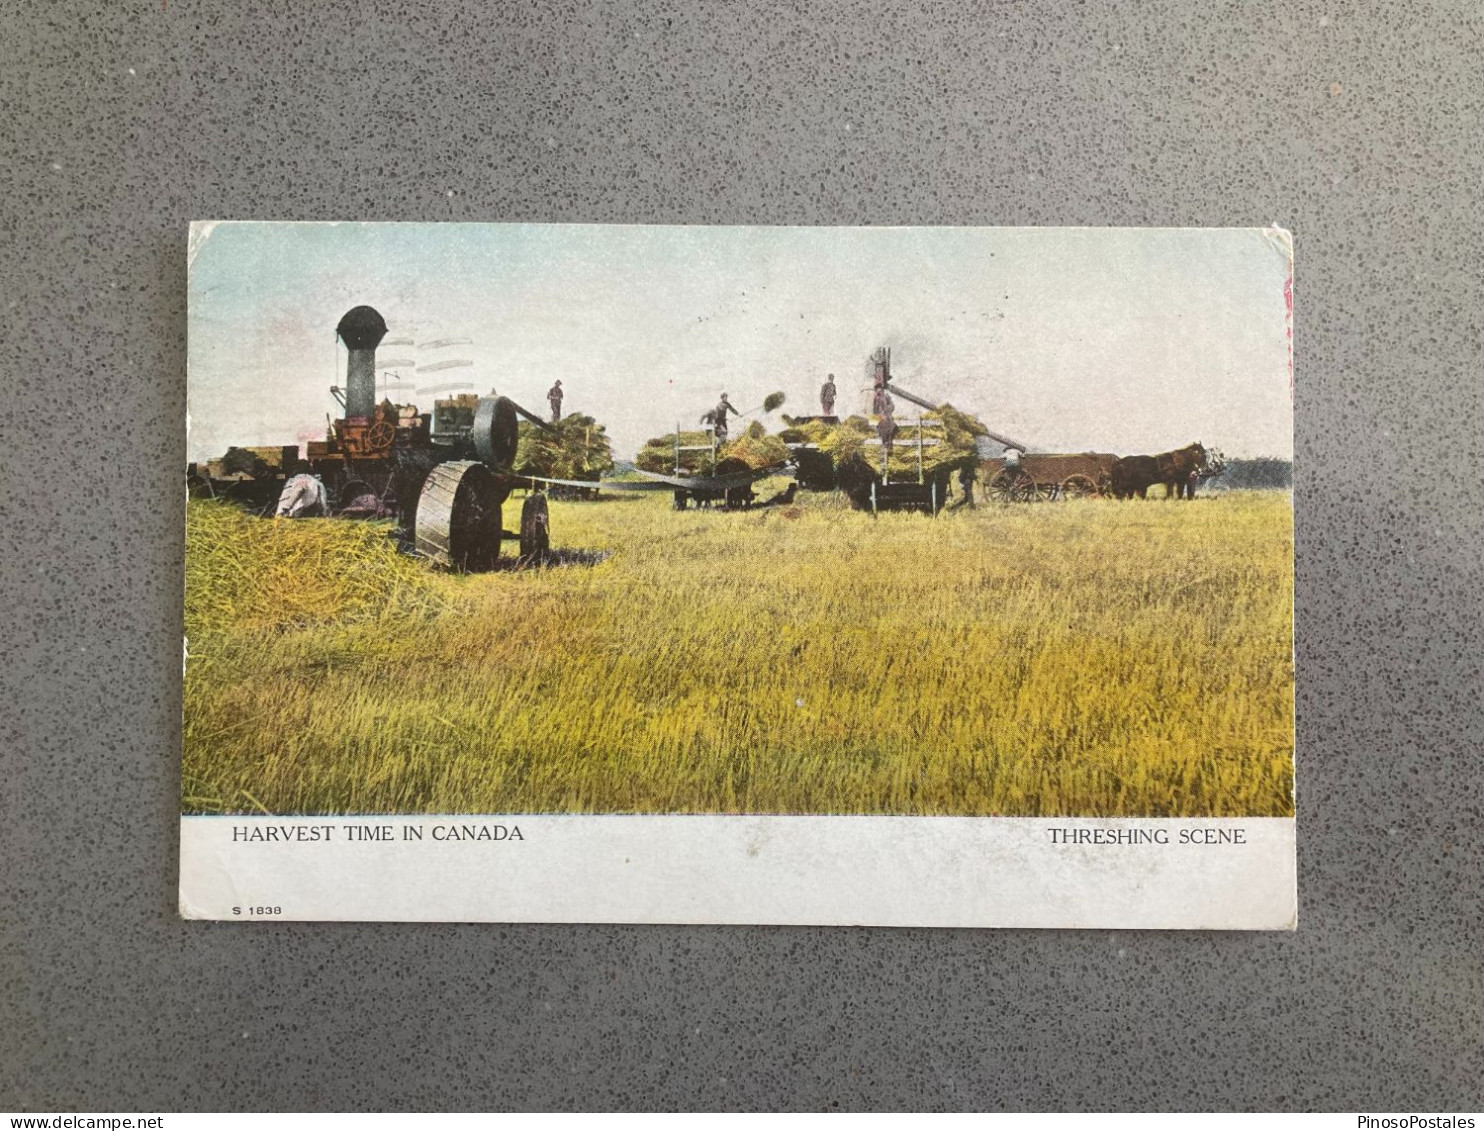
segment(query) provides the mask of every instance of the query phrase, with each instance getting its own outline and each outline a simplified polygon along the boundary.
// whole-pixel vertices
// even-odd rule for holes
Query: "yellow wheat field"
[[[611,552],[601,564],[459,577],[437,574],[395,551],[382,526],[330,521],[274,522],[249,518],[220,504],[192,502],[188,510],[184,804],[186,812],[717,812],[1002,815],[1286,815],[1292,813],[1292,510],[1287,492],[1235,492],[1190,503],[1089,501],[978,507],[937,517],[855,514],[829,496],[802,495],[796,508],[735,513],[671,511],[668,495],[551,504],[554,545]]]

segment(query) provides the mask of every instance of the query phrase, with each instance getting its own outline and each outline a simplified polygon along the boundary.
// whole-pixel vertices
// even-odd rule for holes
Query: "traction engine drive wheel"
[[[442,567],[463,572],[478,572],[493,568],[499,553],[501,534],[501,498],[493,474],[481,463],[470,461],[451,461],[436,466],[427,477],[418,500],[414,533],[415,549]]]
[[[528,496],[524,501],[521,515],[519,549],[521,559],[531,559],[543,555],[549,548],[549,517],[547,499],[544,493],[536,493]]]

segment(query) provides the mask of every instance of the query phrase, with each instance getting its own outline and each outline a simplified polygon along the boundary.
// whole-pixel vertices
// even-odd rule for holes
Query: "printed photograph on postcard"
[[[200,222],[190,230],[180,907],[183,917],[237,921],[378,920],[1231,929],[1295,927],[1291,239],[1283,229],[871,228]]]

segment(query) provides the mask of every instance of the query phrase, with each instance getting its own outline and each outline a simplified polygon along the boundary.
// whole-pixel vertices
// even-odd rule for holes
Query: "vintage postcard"
[[[197,223],[190,238],[181,914],[189,918],[1291,929],[1295,922],[1291,238],[1280,228],[1238,230],[747,227]]]

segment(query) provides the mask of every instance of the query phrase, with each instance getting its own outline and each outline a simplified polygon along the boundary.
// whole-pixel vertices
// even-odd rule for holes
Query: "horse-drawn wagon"
[[[1023,453],[1017,461],[1009,461],[1003,457],[986,459],[980,462],[981,477],[989,498],[1004,502],[1021,502],[1100,497],[1112,493],[1114,467],[1119,457],[1106,453]]]

